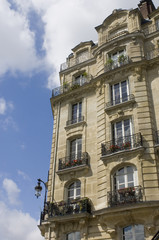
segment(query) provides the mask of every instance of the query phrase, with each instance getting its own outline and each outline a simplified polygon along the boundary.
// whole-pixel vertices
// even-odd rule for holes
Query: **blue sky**
[[[66,57],[70,54],[73,47],[82,41],[92,40],[97,41],[97,35],[94,27],[102,23],[105,18],[116,8],[126,8],[124,9],[136,8],[139,1],[114,0],[112,4],[106,0],[99,0],[98,2],[94,0],[26,0],[0,0],[0,97],[0,215],[2,216],[0,220],[0,239],[7,240],[38,240],[43,239],[40,235],[40,231],[36,227],[43,204],[43,196],[37,200],[34,195],[34,188],[37,182],[37,177],[47,181],[50,158],[52,133],[53,127],[53,118],[50,105],[51,89],[59,85],[58,74],[60,63],[64,62]],[[157,7],[157,0],[153,2]]]

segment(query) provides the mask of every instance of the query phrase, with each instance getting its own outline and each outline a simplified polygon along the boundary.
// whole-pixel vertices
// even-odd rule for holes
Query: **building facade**
[[[41,215],[41,221],[39,227],[46,240],[104,240],[108,239],[115,240],[151,240],[159,230],[159,8],[156,9],[151,0],[141,0],[137,9],[125,10],[114,10],[111,15],[106,18],[101,25],[95,28],[98,35],[98,43],[94,45],[93,41],[82,42],[73,48],[65,63],[61,65],[60,74],[60,86],[52,91],[51,103],[54,119],[54,125],[49,176],[47,184],[48,188],[47,203]]]

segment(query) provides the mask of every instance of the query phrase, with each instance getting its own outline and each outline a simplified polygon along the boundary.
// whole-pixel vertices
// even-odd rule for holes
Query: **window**
[[[119,147],[123,147],[123,144],[129,143],[131,147],[133,139],[132,138],[132,124],[130,119],[127,119],[119,122],[114,123],[112,126],[112,134],[113,144],[117,145]]]
[[[80,240],[81,239],[80,236],[80,232],[73,232],[68,234],[67,233],[67,238],[65,239],[70,240]]]
[[[68,201],[75,199],[76,199],[80,198],[81,192],[81,183],[79,180],[74,182],[68,187]]]
[[[159,30],[159,19],[157,19],[156,22],[156,30]]]
[[[76,77],[75,78],[74,82],[73,83],[75,86],[77,84],[81,86],[84,85],[85,81],[86,83],[86,78],[85,74],[82,74]]]
[[[111,54],[110,58],[113,60],[113,64],[114,66],[118,66],[119,64],[119,57],[123,55],[125,56],[125,50],[121,50],[116,52],[112,54]]]
[[[77,53],[76,61],[77,65],[79,63],[81,63],[89,59],[89,54],[88,50],[87,50]]]
[[[146,239],[144,237],[144,226],[142,225],[135,225],[131,226],[128,226],[124,228],[123,229],[123,238],[121,239],[126,240],[142,240]]]
[[[131,166],[126,166],[124,167],[119,169],[114,175],[114,190],[124,189],[125,188],[129,188],[133,187],[137,185],[137,171],[135,167]]]
[[[123,81],[119,83],[115,84],[111,86],[111,97],[112,105],[115,105],[120,103],[125,102],[129,100],[129,84],[128,80],[124,80],[126,81]]]
[[[70,144],[70,152],[71,160],[73,160],[81,158],[82,148],[82,138],[78,138],[73,140],[72,140]]]
[[[72,107],[72,123],[71,121],[72,124],[75,123],[82,121],[82,102],[78,102],[80,103],[73,104]]]

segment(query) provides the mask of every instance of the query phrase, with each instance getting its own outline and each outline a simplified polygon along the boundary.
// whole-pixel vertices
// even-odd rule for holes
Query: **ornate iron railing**
[[[79,56],[75,57],[77,58],[72,58],[68,60],[60,65],[60,71],[66,70],[67,69],[71,67],[86,61],[90,59],[91,59],[92,55],[88,52],[84,53],[83,55]]]
[[[147,53],[147,60],[150,60],[159,56],[159,48],[157,48],[148,52]]]
[[[61,170],[75,167],[83,165],[88,165],[88,153],[86,152],[83,153],[79,152],[81,153],[71,155],[63,158],[59,159],[59,163],[58,170]]]
[[[141,186],[134,186],[136,187],[131,187],[117,190],[108,192],[107,196],[108,198],[108,206],[112,207],[114,206],[123,205],[121,204],[135,203],[143,201],[143,195]]]
[[[147,35],[148,35],[154,32],[159,31],[159,24],[154,24],[149,26],[143,30],[146,36]]]
[[[142,137],[141,133],[136,133],[138,134],[135,134],[119,138],[111,140],[111,141],[104,143],[101,144],[101,152],[102,156],[104,156],[113,154],[117,152],[124,151],[140,147],[143,145],[142,142]]]
[[[159,130],[157,131],[156,132],[156,136],[155,141],[156,145],[159,145]]]
[[[133,94],[129,94],[131,95],[128,95],[124,97],[114,100],[109,101],[111,102],[106,103],[106,108],[108,108],[112,106],[114,106],[118,104],[123,103],[125,102],[134,100],[135,98]]]
[[[53,89],[52,92],[52,97],[55,97],[69,91],[71,91],[80,87],[90,82],[91,78],[91,76],[86,76],[88,77],[83,77],[77,80],[77,81],[75,80],[70,83],[66,83],[63,85]]]
[[[108,72],[109,71],[117,68],[122,67],[122,66],[130,63],[130,60],[128,56],[125,56],[125,58],[123,62],[116,61],[111,63],[110,65],[109,63],[105,65],[104,70],[104,72]]]
[[[66,126],[68,126],[72,124],[78,123],[84,121],[84,116],[79,116],[81,117],[78,117],[74,119],[69,120],[66,122]]]
[[[68,215],[84,213],[91,213],[91,204],[89,199],[87,198],[79,198],[81,199],[77,199],[68,201],[53,202],[54,203],[47,202],[47,204],[45,208],[41,214],[41,220],[42,222],[45,218],[46,213],[48,216],[48,218],[64,216]]]

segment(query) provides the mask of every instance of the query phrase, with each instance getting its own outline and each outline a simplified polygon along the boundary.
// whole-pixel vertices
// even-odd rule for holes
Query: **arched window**
[[[81,239],[80,234],[80,232],[73,232],[68,234],[67,233],[67,238],[65,239],[70,240],[80,240]]]
[[[114,190],[122,189],[132,187],[137,186],[137,171],[135,167],[133,166],[126,166],[124,167],[123,167],[116,171],[116,173],[114,175],[114,180],[113,178],[114,184]]]
[[[75,199],[76,199],[80,198],[81,192],[81,182],[78,180],[69,185],[68,190],[68,201]]]
[[[122,240],[142,240],[146,239],[144,237],[144,226],[142,225],[131,225],[133,226],[128,226],[124,228],[123,229],[123,236]]]

